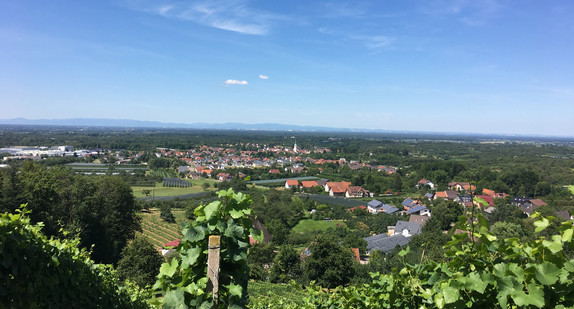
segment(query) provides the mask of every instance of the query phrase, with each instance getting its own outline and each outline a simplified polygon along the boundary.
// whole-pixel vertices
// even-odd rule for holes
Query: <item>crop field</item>
[[[201,186],[181,187],[165,187],[162,182],[155,185],[155,190],[153,186],[131,186],[135,197],[143,197],[147,196],[144,190],[148,190],[151,192],[149,196],[153,195],[157,197],[166,196],[174,196],[190,194],[203,192],[205,190]],[[214,188],[212,187],[207,190],[214,190]]]
[[[170,178],[177,178],[177,176],[175,170],[169,169],[159,169],[157,170],[150,170],[149,175],[153,177]]]
[[[149,170],[147,166],[138,164],[118,165],[109,164],[87,163],[70,163],[65,165],[68,167],[75,173],[80,174],[104,174],[110,170],[110,167],[115,173],[122,171],[128,172],[128,173],[136,171],[147,171]]]
[[[163,185],[165,187],[175,187],[186,188],[192,186],[191,182],[186,181],[178,178],[164,178]]]
[[[345,226],[345,223],[341,220],[334,220],[330,221],[318,220],[306,219],[301,221],[291,230],[296,233],[307,233],[315,231],[324,231],[330,228],[334,228],[340,225]]]
[[[169,223],[163,220],[159,217],[160,213],[159,210],[153,209],[149,212],[141,213],[142,222],[141,222],[143,234],[154,246],[159,248],[163,244],[176,239],[180,239],[182,236],[181,232],[182,230],[182,222],[185,222],[184,210],[172,209],[172,212],[176,218],[176,223]]]

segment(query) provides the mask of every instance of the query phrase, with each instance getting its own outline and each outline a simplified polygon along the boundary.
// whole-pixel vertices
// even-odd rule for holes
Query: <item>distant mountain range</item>
[[[284,124],[270,123],[249,124],[241,123],[172,123],[152,121],[144,121],[128,119],[84,118],[52,119],[37,119],[15,118],[13,119],[0,119],[0,125],[60,126],[87,127],[133,128],[155,128],[180,129],[232,130],[277,131],[311,132],[356,133],[376,133],[425,136],[469,136],[481,138],[518,138],[535,137],[567,139],[571,140],[573,136],[556,136],[509,134],[467,133],[459,132],[438,132],[395,130],[368,129],[348,128],[338,128],[319,126],[305,126]]]
[[[177,128],[200,129],[231,130],[250,130],[273,131],[295,131],[318,132],[391,132],[389,131],[363,129],[337,128],[317,126],[303,126],[282,124],[270,123],[250,124],[238,123],[171,123],[151,121],[145,121],[126,119],[87,118],[51,119],[37,119],[15,118],[13,119],[0,119],[0,124],[13,125],[36,125],[59,126],[101,127],[115,127],[138,128]]]

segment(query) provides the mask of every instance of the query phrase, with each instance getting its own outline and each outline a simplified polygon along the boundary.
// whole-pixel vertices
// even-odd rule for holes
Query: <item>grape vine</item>
[[[183,229],[183,238],[177,249],[180,257],[162,265],[159,276],[154,288],[161,291],[164,296],[162,301],[157,300],[166,308],[210,308],[215,305],[214,296],[211,292],[207,266],[208,248],[208,240],[210,235],[220,235],[221,241],[218,304],[219,308],[244,308],[247,303],[247,288],[248,278],[247,255],[251,222],[249,218],[251,201],[247,195],[240,193],[235,193],[231,190],[218,192],[220,200],[212,202],[207,205],[202,205],[195,209],[194,213],[197,219]]]

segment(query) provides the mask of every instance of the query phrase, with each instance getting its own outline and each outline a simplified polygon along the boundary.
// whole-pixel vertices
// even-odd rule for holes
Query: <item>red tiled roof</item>
[[[548,205],[548,204],[543,201],[539,199],[531,199],[529,202],[533,204],[534,206],[538,207]]]
[[[318,186],[318,183],[315,181],[301,181],[301,185],[305,188],[309,188],[313,187]]]
[[[298,186],[299,184],[298,180],[292,179],[288,179],[287,181],[286,179],[286,184],[290,186]]]
[[[360,193],[361,191],[365,191],[364,190],[361,186],[349,186],[346,191],[351,195],[356,195]]]
[[[168,247],[176,247],[180,244],[181,240],[182,239],[175,239],[177,240],[173,240],[162,245],[163,248]]]
[[[493,190],[488,189],[484,188],[483,191],[483,195],[493,196],[495,195],[495,191]]]
[[[481,198],[488,203],[489,206],[494,206],[494,203],[492,197],[488,195],[478,195],[475,197],[479,197]]]
[[[365,206],[361,205],[359,206],[353,207],[348,210],[352,212],[353,212],[357,209],[362,209],[366,210],[368,208]]]
[[[445,199],[447,198],[447,194],[446,191],[439,191],[441,192],[436,192],[435,197],[440,198],[445,198]]]

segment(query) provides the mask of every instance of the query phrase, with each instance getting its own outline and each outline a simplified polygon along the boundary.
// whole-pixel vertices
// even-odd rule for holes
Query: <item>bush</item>
[[[62,240],[52,238],[48,239],[41,231],[43,225],[40,223],[32,225],[25,209],[16,214],[0,214],[0,288],[0,308],[148,308],[146,300],[151,295],[133,284],[129,284],[122,286],[115,272],[111,266],[96,264],[91,260],[88,251],[79,248],[79,242],[77,238]]]

